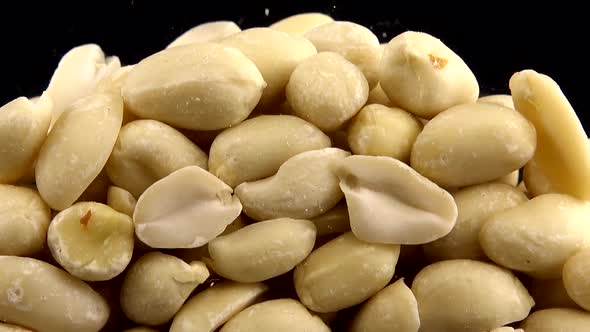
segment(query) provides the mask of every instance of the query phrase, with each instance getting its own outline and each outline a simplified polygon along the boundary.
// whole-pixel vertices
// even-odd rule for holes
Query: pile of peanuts
[[[44,94],[35,98],[19,97],[0,108],[0,331],[67,332],[71,331],[272,332],[280,331],[429,332],[590,331],[590,148],[582,125],[555,80],[529,69],[514,74],[509,83],[511,95],[481,96],[476,78],[466,63],[440,40],[426,33],[406,31],[382,46],[369,28],[316,13],[291,16],[266,28],[241,29],[230,21],[207,22],[188,31],[163,50],[133,65],[122,66],[117,56],[107,57],[97,44],[77,46],[63,56]]]

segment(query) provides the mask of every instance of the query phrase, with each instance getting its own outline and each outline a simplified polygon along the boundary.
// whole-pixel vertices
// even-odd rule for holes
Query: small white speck
[[[264,10],[265,16],[269,16],[269,12],[270,12],[269,8],[265,8]]]
[[[387,33],[385,32],[383,32],[382,35],[383,38],[386,38],[387,37]]]

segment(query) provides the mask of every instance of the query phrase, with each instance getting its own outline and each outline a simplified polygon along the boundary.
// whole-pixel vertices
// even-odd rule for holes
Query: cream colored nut
[[[179,128],[198,130],[215,130],[235,125],[246,119],[258,102],[266,85],[256,65],[237,49],[210,43],[197,43],[184,46],[175,47],[161,51],[139,62],[130,72],[121,90],[127,108],[138,117],[158,120]]]
[[[127,317],[138,324],[157,325],[167,322],[175,315],[195,288],[209,277],[209,272],[204,262],[196,261],[188,264],[175,257],[157,252],[151,252],[138,259],[129,269],[121,286],[120,299],[122,309]]]
[[[247,308],[239,313],[223,326],[220,332],[238,332],[243,331],[274,332],[278,331],[287,332],[305,331],[322,332],[329,332],[330,328],[324,324],[319,317],[311,315],[301,303],[292,299],[279,299],[268,301],[253,305]]]
[[[18,98],[8,103],[0,108],[0,157],[0,183],[14,183],[25,177],[33,165],[41,147],[46,138],[52,114],[52,101],[48,94],[44,93],[37,101],[31,101],[24,97]]]
[[[345,122],[353,117],[367,101],[369,90],[368,83],[360,69],[336,52],[322,52],[308,58],[297,66],[293,72],[286,87],[286,94],[289,104],[293,110],[294,114],[312,123],[325,131],[333,131],[340,128]]]
[[[409,113],[399,108],[391,108],[383,105],[375,104],[364,106],[361,110],[353,119],[348,129],[348,141],[352,151],[355,154],[379,156],[388,156],[409,163],[412,146],[422,129],[422,125],[419,120]]]
[[[254,303],[259,297],[267,291],[268,287],[261,283],[238,283],[226,281],[215,285],[197,294],[185,303],[175,317],[170,328],[170,332],[191,332],[195,331],[204,332],[214,332],[231,318]]]
[[[323,214],[316,217],[311,220],[316,227],[318,237],[331,234],[344,233],[350,231],[350,224],[348,210],[347,206],[344,200],[343,200],[333,208]]]
[[[334,239],[312,252],[306,260],[295,268],[294,277],[295,289],[303,304],[308,308],[317,312],[333,312],[356,305],[366,300],[385,287],[393,276],[398,259],[400,250],[400,245],[376,244],[367,243],[357,239],[352,232],[348,232]]]
[[[105,324],[109,316],[110,310],[105,300],[88,285],[64,271],[44,262],[30,258],[11,256],[0,256],[0,270],[2,274],[0,281],[0,320],[31,328],[38,332],[77,332],[81,331],[98,332]]]
[[[214,21],[200,24],[188,30],[178,37],[165,48],[168,48],[182,46],[195,43],[214,42],[218,42],[228,37],[241,31],[240,27],[235,23],[231,21]]]
[[[232,195],[232,189],[210,173],[196,166],[189,166],[179,170],[156,182],[143,193],[137,202],[133,217],[136,234],[141,241],[154,248],[193,248],[201,246],[218,236],[235,218],[239,216],[242,208],[238,198]]]
[[[423,249],[427,257],[432,261],[456,259],[488,260],[479,243],[479,233],[485,221],[493,215],[528,201],[526,195],[515,187],[500,183],[487,183],[462,189],[453,195],[458,211],[457,221],[451,232],[445,236],[431,243],[424,244]]]
[[[530,70],[525,70],[513,75],[510,81],[510,88],[516,109],[535,125],[537,131],[538,145],[534,158],[540,173],[545,177],[550,187],[560,193],[567,194],[586,200],[590,200],[590,151],[586,134],[574,110],[555,81],[549,77]],[[527,182],[527,188],[532,189]]]
[[[564,265],[563,270],[563,283],[568,295],[573,301],[586,310],[590,310],[590,249],[586,249],[580,251],[568,259]]]
[[[116,185],[130,192],[137,199],[150,185],[177,170],[192,165],[207,169],[207,155],[196,145],[177,130],[161,122],[153,120],[138,120],[129,123],[122,127],[111,155],[106,165],[106,169],[110,179]]]
[[[470,260],[449,260],[432,264],[422,269],[414,279],[411,289],[417,300],[421,322],[420,332],[453,332],[484,331],[513,322],[525,319],[534,303],[521,281],[508,270],[488,263]]]
[[[0,321],[0,332],[35,332],[28,329],[23,328],[15,325],[2,323]]]
[[[303,13],[290,16],[274,23],[269,27],[272,29],[285,32],[294,35],[302,36],[308,31],[316,27],[326,23],[333,22],[333,20],[330,16],[320,13]]]
[[[389,98],[385,93],[381,87],[380,83],[376,83],[378,84],[369,92],[368,98],[366,103],[367,105],[372,104],[378,104],[390,107],[394,107],[393,103],[389,100]]]
[[[524,330],[520,329],[515,329],[512,327],[499,327],[489,331],[492,332],[525,332]]]
[[[443,112],[426,124],[414,144],[411,155],[411,166],[423,175],[442,186],[451,186],[460,187],[488,182],[521,168],[533,157],[537,143],[535,129],[525,118],[516,111],[497,105],[485,103],[473,103],[455,106]]]
[[[529,291],[535,302],[535,310],[540,310],[550,308],[572,308],[579,309],[579,306],[570,298],[564,286],[563,280],[561,278],[557,279],[533,279],[528,287]]]
[[[135,198],[127,191],[119,187],[113,186],[109,186],[107,194],[107,205],[119,212],[127,215],[132,217],[137,202]]]
[[[590,204],[567,195],[557,194],[545,194],[532,199],[511,209],[495,214],[484,223],[479,236],[481,246],[488,257],[498,264],[514,270],[523,272],[534,277],[542,279],[559,278],[566,260],[581,248],[590,247]]]
[[[547,172],[547,169],[542,167],[542,163],[537,160],[537,157],[533,157],[525,166],[523,170],[523,182],[525,185],[528,192],[533,197],[549,193],[555,193],[559,191],[555,182],[551,180]]]
[[[54,209],[59,211],[65,209],[75,202],[102,170],[114,146],[122,123],[123,103],[119,95],[112,93],[97,93],[81,99],[72,104],[55,124],[41,148],[36,166],[36,184],[43,199]]]
[[[225,46],[234,47],[239,50],[251,60],[257,67],[262,75],[264,80],[267,84],[260,99],[259,106],[275,105],[284,100],[285,96],[285,87],[291,74],[297,65],[302,62],[307,58],[317,53],[316,49],[312,43],[307,39],[291,35],[287,33],[267,28],[251,28],[243,31],[227,38],[220,43]]]
[[[519,170],[516,170],[496,179],[493,182],[503,183],[512,186],[516,187],[518,186],[519,174]]]
[[[131,70],[134,68],[134,65],[128,65],[119,68],[115,68],[114,70],[107,72],[107,75],[98,83],[97,88],[98,91],[110,91],[112,90],[120,93],[120,91]]]
[[[477,101],[479,103],[489,103],[499,105],[507,108],[514,109],[515,109],[513,101],[511,95],[498,94],[496,95],[491,95],[483,97],[478,98]]]
[[[562,308],[554,308],[537,311],[531,314],[525,321],[521,323],[520,328],[527,332],[545,332],[549,331],[554,332],[587,332],[590,325],[590,313],[581,310]]]
[[[48,229],[51,218],[51,212],[48,206],[44,202],[37,191],[29,188],[0,184],[0,255],[28,256],[38,252],[44,247]]]
[[[316,217],[334,207],[344,196],[339,187],[339,180],[332,172],[332,167],[335,162],[351,155],[346,151],[335,148],[325,148],[318,150],[306,151],[292,157],[282,164],[274,176],[253,182],[246,182],[239,185],[235,188],[235,192],[243,206],[244,213],[255,220],[265,220],[284,217],[306,219]]]
[[[417,302],[411,291],[404,283],[403,279],[399,280],[380,291],[363,305],[352,322],[351,332],[387,332],[391,331],[404,332],[418,332],[420,325]]]
[[[334,21],[316,27],[306,32],[304,36],[313,43],[318,52],[334,52],[340,54],[347,60],[354,64],[361,70],[365,77],[369,86],[369,89],[373,89],[379,81],[378,74],[379,66],[381,58],[381,51],[379,41],[373,32],[364,26],[352,22],[342,21]]]
[[[134,232],[132,219],[128,216],[118,212],[104,204],[92,202],[80,202],[58,213],[53,219],[49,227],[47,238],[48,245],[55,260],[71,274],[83,280],[92,281],[110,280],[125,270],[132,257],[134,244]]]
[[[144,327],[137,327],[129,329],[128,329],[122,332],[158,332],[155,330],[150,328]]]
[[[280,218],[251,224],[230,234],[218,237],[209,242],[208,248],[211,259],[209,265],[216,274],[228,279],[240,282],[260,282],[281,275],[291,270],[305,259],[311,252],[314,246],[316,235],[316,230],[314,224],[307,220],[301,220],[286,218]]]
[[[227,129],[217,136],[211,146],[208,164],[210,172],[229,185],[234,187],[243,182],[258,180],[275,174],[281,165],[290,158],[302,152],[329,147],[331,143],[329,138],[315,126],[297,117],[288,115],[263,115],[245,121],[234,127]]]
[[[361,240],[376,243],[407,244],[419,244],[433,241],[449,233],[455,224],[457,216],[457,208],[450,194],[419,174],[401,161],[389,157],[367,156],[355,155],[338,161],[333,169],[340,180],[340,187],[344,193],[348,207],[352,232]]]

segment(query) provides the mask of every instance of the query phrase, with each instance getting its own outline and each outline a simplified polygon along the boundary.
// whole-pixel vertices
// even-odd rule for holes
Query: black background
[[[550,3],[535,2],[518,9],[512,4],[497,2],[467,2],[457,5],[447,2],[420,2],[405,4],[387,1],[250,1],[244,2],[220,1],[160,1],[125,0],[121,1],[81,1],[73,3],[47,1],[37,3],[24,1],[1,6],[0,32],[2,37],[2,70],[0,76],[0,105],[20,96],[34,97],[44,90],[61,56],[71,48],[80,44],[93,42],[99,44],[108,55],[118,55],[124,64],[133,64],[145,57],[160,50],[184,31],[200,23],[215,20],[233,20],[243,28],[268,25],[283,17],[301,12],[318,11],[326,13],[338,20],[349,20],[370,27],[383,43],[402,31],[413,30],[428,32],[439,38],[461,56],[477,75],[483,93],[508,93],[508,81],[512,73],[524,69],[531,68],[553,77],[560,85],[586,127],[590,124],[590,117],[586,113],[589,104],[587,86],[590,62],[590,53],[586,52],[589,18],[579,17],[585,10],[554,1]],[[544,8],[545,12],[537,12],[535,8]],[[267,7],[269,15],[264,15]]]

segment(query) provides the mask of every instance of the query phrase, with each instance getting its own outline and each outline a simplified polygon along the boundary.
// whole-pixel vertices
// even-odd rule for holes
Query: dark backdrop
[[[45,88],[60,57],[69,49],[79,44],[93,42],[98,43],[107,54],[118,55],[124,64],[132,64],[161,49],[184,31],[202,22],[224,19],[236,21],[243,28],[266,25],[291,14],[308,11],[319,11],[327,13],[339,20],[351,20],[371,28],[383,43],[404,30],[415,30],[427,32],[441,39],[461,56],[476,74],[483,92],[494,93],[508,93],[508,78],[516,71],[531,68],[551,76],[559,83],[588,129],[590,118],[586,113],[589,104],[587,88],[589,56],[585,49],[588,38],[587,20],[576,14],[585,12],[556,1],[549,3],[535,2],[522,9],[500,2],[467,2],[451,8],[449,2],[418,2],[412,5],[382,1],[229,1],[225,0],[189,1],[161,1],[123,0],[118,1],[81,1],[74,3],[50,1],[36,3],[28,1],[4,2],[0,8],[3,17],[0,21],[2,69],[0,77],[0,105],[20,95],[31,96],[37,95]],[[530,10],[539,7],[548,9],[542,13]]]

